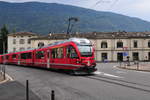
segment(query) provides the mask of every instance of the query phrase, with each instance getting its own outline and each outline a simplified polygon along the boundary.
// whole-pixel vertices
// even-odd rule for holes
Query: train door
[[[74,47],[70,45],[70,46],[67,47],[66,53],[68,61],[68,64],[72,64],[70,65],[76,64],[78,59],[79,59],[79,57],[77,53],[75,48]]]
[[[46,58],[45,55],[45,51],[43,50],[39,50],[35,52],[35,61],[34,59],[35,63],[35,66],[43,67],[48,65],[47,64],[45,58]]]
[[[58,48],[53,48],[51,52],[51,60],[50,58],[51,67],[58,69],[64,69],[64,68],[66,65],[66,60],[64,54],[64,47],[60,47]]]
[[[18,54],[18,65],[20,65],[20,58],[21,60],[20,54]]]
[[[47,62],[47,68],[50,68],[50,50],[48,48],[47,53],[47,60],[46,58]]]

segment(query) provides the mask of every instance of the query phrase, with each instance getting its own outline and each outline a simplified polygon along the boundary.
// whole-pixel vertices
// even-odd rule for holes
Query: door
[[[46,58],[47,62],[47,68],[50,68],[50,50],[47,50],[47,60]]]
[[[43,67],[47,67],[47,62],[44,60],[46,59],[45,55],[45,51],[43,50],[38,50],[40,51],[36,51],[35,54],[35,58],[34,63],[35,61],[35,66]]]
[[[107,61],[107,53],[102,53],[101,56],[102,61],[105,61],[103,62]]]
[[[133,52],[133,58],[134,62],[135,60],[139,60],[139,53],[137,52]]]
[[[123,53],[117,53],[117,61],[123,61]]]
[[[21,60],[20,54],[18,54],[18,65],[20,65],[20,58]]]
[[[72,67],[75,63],[76,65],[79,58],[78,53],[77,55],[76,49],[72,46],[68,46],[67,49],[67,53],[66,51],[68,61],[68,65],[69,63]]]

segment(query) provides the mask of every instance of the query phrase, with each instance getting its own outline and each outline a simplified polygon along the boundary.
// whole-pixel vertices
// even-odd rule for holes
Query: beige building
[[[9,46],[9,51],[14,51],[13,48],[15,48],[19,49],[23,47],[29,48],[27,47],[37,48],[37,47],[50,44],[56,41],[60,41],[66,39],[67,39],[70,37],[77,37],[90,39],[93,44],[93,45],[95,48],[95,57],[97,61],[127,61],[128,59],[131,61],[138,60],[143,61],[145,60],[150,61],[150,32],[93,32],[93,33],[75,34],[68,35],[64,34],[60,34],[54,33],[56,34],[50,34],[47,36],[43,36],[31,38],[30,37],[31,43],[29,46],[28,44],[25,46],[18,44],[19,45],[15,45],[19,47],[14,47],[12,43],[8,44],[10,47]],[[12,40],[16,38],[14,37],[10,39]],[[26,39],[26,40],[27,41],[29,38]],[[19,41],[18,39],[17,41]]]
[[[26,50],[31,48],[31,43],[30,38],[37,37],[37,34],[29,32],[16,32],[18,33],[14,33],[8,34],[8,53],[11,52],[21,51]]]
[[[101,32],[94,33],[78,34],[71,34],[70,37],[82,37],[90,39],[94,46],[96,51],[95,56],[97,61],[126,61],[129,59],[130,61],[139,60],[141,61],[148,60],[150,61],[150,33],[148,32],[111,32],[107,33]],[[69,38],[69,36],[65,34],[51,34],[48,36],[36,38],[32,38],[31,41],[31,47],[36,48],[37,48],[39,44],[43,44],[46,45],[51,43]]]

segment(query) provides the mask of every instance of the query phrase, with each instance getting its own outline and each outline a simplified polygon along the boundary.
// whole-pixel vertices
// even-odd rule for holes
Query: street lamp
[[[73,26],[73,22],[71,26],[71,21],[77,22],[78,20],[79,19],[75,17],[71,17],[67,20],[69,21],[67,30],[67,34],[69,34],[71,31]]]

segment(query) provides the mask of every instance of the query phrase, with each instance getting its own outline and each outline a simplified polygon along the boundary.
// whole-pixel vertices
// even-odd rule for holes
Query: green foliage
[[[7,36],[9,33],[9,32],[6,25],[2,25],[4,26],[0,29],[0,54],[8,52],[7,51]]]
[[[5,24],[0,30],[1,38],[2,40],[6,41],[7,37],[7,36],[9,33],[7,28]]]
[[[0,27],[1,27],[5,24],[9,25],[9,29],[11,30],[16,29],[16,31],[31,31],[37,33],[46,34],[50,32],[57,33],[66,33],[68,25],[68,19],[71,17],[76,17],[80,20],[76,22],[73,28],[72,32],[82,32],[105,31],[109,32],[110,31],[116,31],[120,30],[131,31],[150,31],[150,22],[145,21],[137,18],[134,18],[122,15],[109,12],[103,12],[77,7],[66,5],[51,3],[40,3],[36,2],[22,3],[14,3],[0,2],[0,14],[1,12],[0,21]]]

